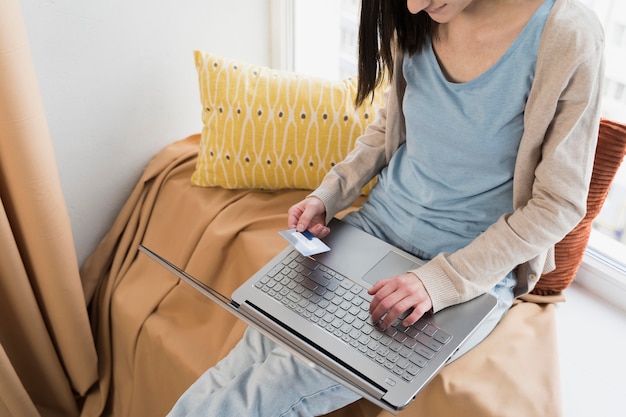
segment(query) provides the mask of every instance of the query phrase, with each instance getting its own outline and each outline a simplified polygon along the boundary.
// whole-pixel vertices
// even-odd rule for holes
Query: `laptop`
[[[337,219],[333,219],[329,225],[332,231],[324,241],[331,250],[317,255],[304,256],[289,245],[236,290],[230,298],[204,284],[141,244],[139,249],[200,292],[310,365],[386,410],[394,414],[406,407],[451,358],[496,305],[495,296],[485,294],[467,302],[447,308],[435,314],[427,313],[414,326],[404,327],[400,319],[384,330],[371,320],[367,290],[378,280],[402,274],[422,264],[420,259]]]

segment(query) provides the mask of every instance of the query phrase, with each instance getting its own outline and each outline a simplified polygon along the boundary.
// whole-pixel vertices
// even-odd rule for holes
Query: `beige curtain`
[[[80,400],[97,381],[97,358],[81,284],[69,220],[60,185],[50,137],[28,43],[27,36],[18,0],[0,0],[0,417],[54,416],[65,417],[79,416]]]

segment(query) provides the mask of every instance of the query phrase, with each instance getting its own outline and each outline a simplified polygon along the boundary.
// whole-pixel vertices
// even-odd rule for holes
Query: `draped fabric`
[[[94,326],[101,370],[98,388],[87,397],[82,416],[124,417],[145,416],[164,416],[178,398],[204,371],[226,355],[241,337],[246,324],[136,250],[142,243],[221,293],[229,295],[287,244],[276,232],[285,228],[287,208],[307,195],[306,190],[227,190],[216,187],[194,187],[190,181],[196,162],[200,135],[194,135],[170,145],[152,158],[118,216],[98,247],[83,264],[81,274],[85,288],[93,288],[90,316]],[[490,336],[472,351],[444,369],[400,416],[516,416],[559,417],[561,412],[555,308],[552,304],[542,305],[531,302],[516,302]],[[328,417],[388,417],[392,416],[366,400],[361,400],[332,413]]]
[[[80,398],[97,382],[97,358],[80,278],[69,218],[62,193],[50,136],[31,56],[26,32],[18,0],[1,0],[0,5],[0,415],[13,417],[48,416],[70,417],[80,415]]]

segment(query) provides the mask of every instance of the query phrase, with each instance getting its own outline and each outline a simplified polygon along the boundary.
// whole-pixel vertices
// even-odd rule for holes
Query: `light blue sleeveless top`
[[[518,148],[524,128],[524,110],[534,76],[539,44],[543,29],[554,0],[547,0],[533,15],[517,38],[497,63],[480,76],[468,82],[452,83],[445,79],[429,40],[421,53],[405,57],[403,64],[403,71],[407,86],[403,102],[407,139],[381,173],[379,179],[362,211],[363,215],[371,221],[383,221],[403,239],[431,256],[444,252],[453,252],[465,246],[492,224],[503,214],[512,211],[512,188],[514,167]]]

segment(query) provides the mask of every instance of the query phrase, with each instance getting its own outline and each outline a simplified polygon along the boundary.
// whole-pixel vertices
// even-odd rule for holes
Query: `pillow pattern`
[[[626,125],[605,119],[601,119],[600,123],[599,134],[587,203],[587,211],[585,216],[578,225],[555,246],[555,252],[556,270],[543,275],[531,293],[538,295],[553,295],[559,293],[571,284],[582,261],[592,228],[592,222],[599,213],[607,196],[612,182],[623,160],[626,149]]]
[[[373,102],[356,108],[353,102],[357,87],[355,78],[333,81],[248,64],[196,50],[194,56],[199,80],[203,126],[198,158],[191,182],[198,186],[218,186],[229,189],[247,188],[266,189],[314,189],[335,163],[342,161],[352,148],[356,139],[373,119],[377,107],[382,105],[382,93],[377,93]],[[371,183],[363,189],[365,193],[371,188]]]

